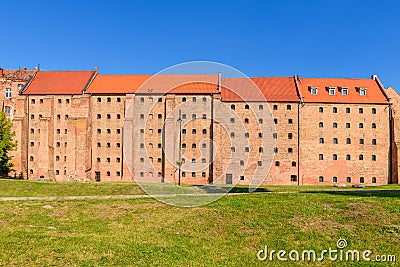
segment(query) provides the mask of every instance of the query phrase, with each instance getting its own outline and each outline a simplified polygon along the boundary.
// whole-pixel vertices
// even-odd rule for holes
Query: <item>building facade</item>
[[[25,86],[15,101],[16,112],[13,118],[19,144],[15,159],[18,173],[22,173],[26,179],[113,181],[176,182],[195,184],[237,184],[304,185],[355,184],[378,185],[398,182],[397,143],[397,131],[392,126],[396,124],[393,113],[400,98],[394,90],[386,90],[375,75],[370,79],[301,78],[297,77],[227,78],[215,75],[104,75],[95,71],[38,72]]]

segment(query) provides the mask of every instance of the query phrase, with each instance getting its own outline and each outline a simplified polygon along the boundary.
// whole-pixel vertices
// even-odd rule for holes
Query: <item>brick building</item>
[[[217,75],[104,75],[95,71],[38,72],[16,100],[16,111],[14,121],[20,145],[17,154],[21,163],[17,170],[29,179],[117,181],[177,182],[197,184],[213,183],[218,184],[279,184],[292,185],[315,184],[359,184],[377,185],[397,182],[396,132],[390,124],[394,102],[390,103],[385,90],[375,75],[370,79],[337,79],[288,77],[238,78],[223,78]]]

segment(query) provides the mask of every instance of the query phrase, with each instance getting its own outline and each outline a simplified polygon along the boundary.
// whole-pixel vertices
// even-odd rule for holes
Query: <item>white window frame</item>
[[[328,87],[328,91],[329,95],[336,95],[336,88],[334,87]],[[331,93],[333,90],[333,94]]]
[[[358,89],[360,90],[360,96],[366,96],[367,94],[367,88],[362,88]]]
[[[341,92],[343,96],[347,96],[349,93],[348,92],[348,88],[344,87],[345,88],[341,88]]]
[[[11,98],[12,97],[12,93],[11,88],[6,88],[5,94],[5,98]]]
[[[318,93],[318,87],[310,87],[310,91],[312,95],[317,95]]]

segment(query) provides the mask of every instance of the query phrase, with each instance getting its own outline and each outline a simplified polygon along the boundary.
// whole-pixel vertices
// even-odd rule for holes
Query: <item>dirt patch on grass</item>
[[[300,216],[295,216],[294,218],[290,219],[290,223],[295,226],[301,228],[301,231],[305,232],[308,231],[317,231],[327,233],[335,233],[341,229],[352,230],[354,226],[347,225],[343,225],[339,223],[329,219],[325,219],[313,218],[312,217],[308,218]]]
[[[348,210],[343,213],[343,216],[349,216],[353,217],[362,216],[366,216],[372,209],[376,209],[377,208],[373,205],[369,203],[351,202],[353,203],[348,203],[346,207],[347,209]]]

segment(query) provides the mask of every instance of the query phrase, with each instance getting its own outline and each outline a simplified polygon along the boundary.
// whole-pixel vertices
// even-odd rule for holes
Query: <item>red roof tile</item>
[[[82,94],[82,92],[85,87],[94,73],[94,71],[44,71],[42,72],[38,72],[26,89],[22,94],[58,95],[61,94]]]
[[[110,75],[98,74],[94,79],[86,91],[86,93],[133,93],[152,75]]]
[[[299,101],[299,99],[293,77],[262,77],[260,78],[223,78],[222,81],[221,93],[222,97],[222,101]]]
[[[299,78],[298,81],[299,89],[304,102],[314,102],[337,103],[388,103],[387,99],[380,89],[376,81],[372,79],[362,79],[340,78]],[[329,95],[328,87],[336,87],[336,95]],[[311,95],[310,87],[318,87],[318,93],[315,95]],[[361,96],[359,90],[361,88],[367,88],[366,96]],[[348,88],[348,95],[342,95],[341,88]]]
[[[158,75],[97,75],[94,80],[85,92],[90,93],[156,93],[160,94],[169,93],[218,93],[218,75],[179,75],[162,74]]]

